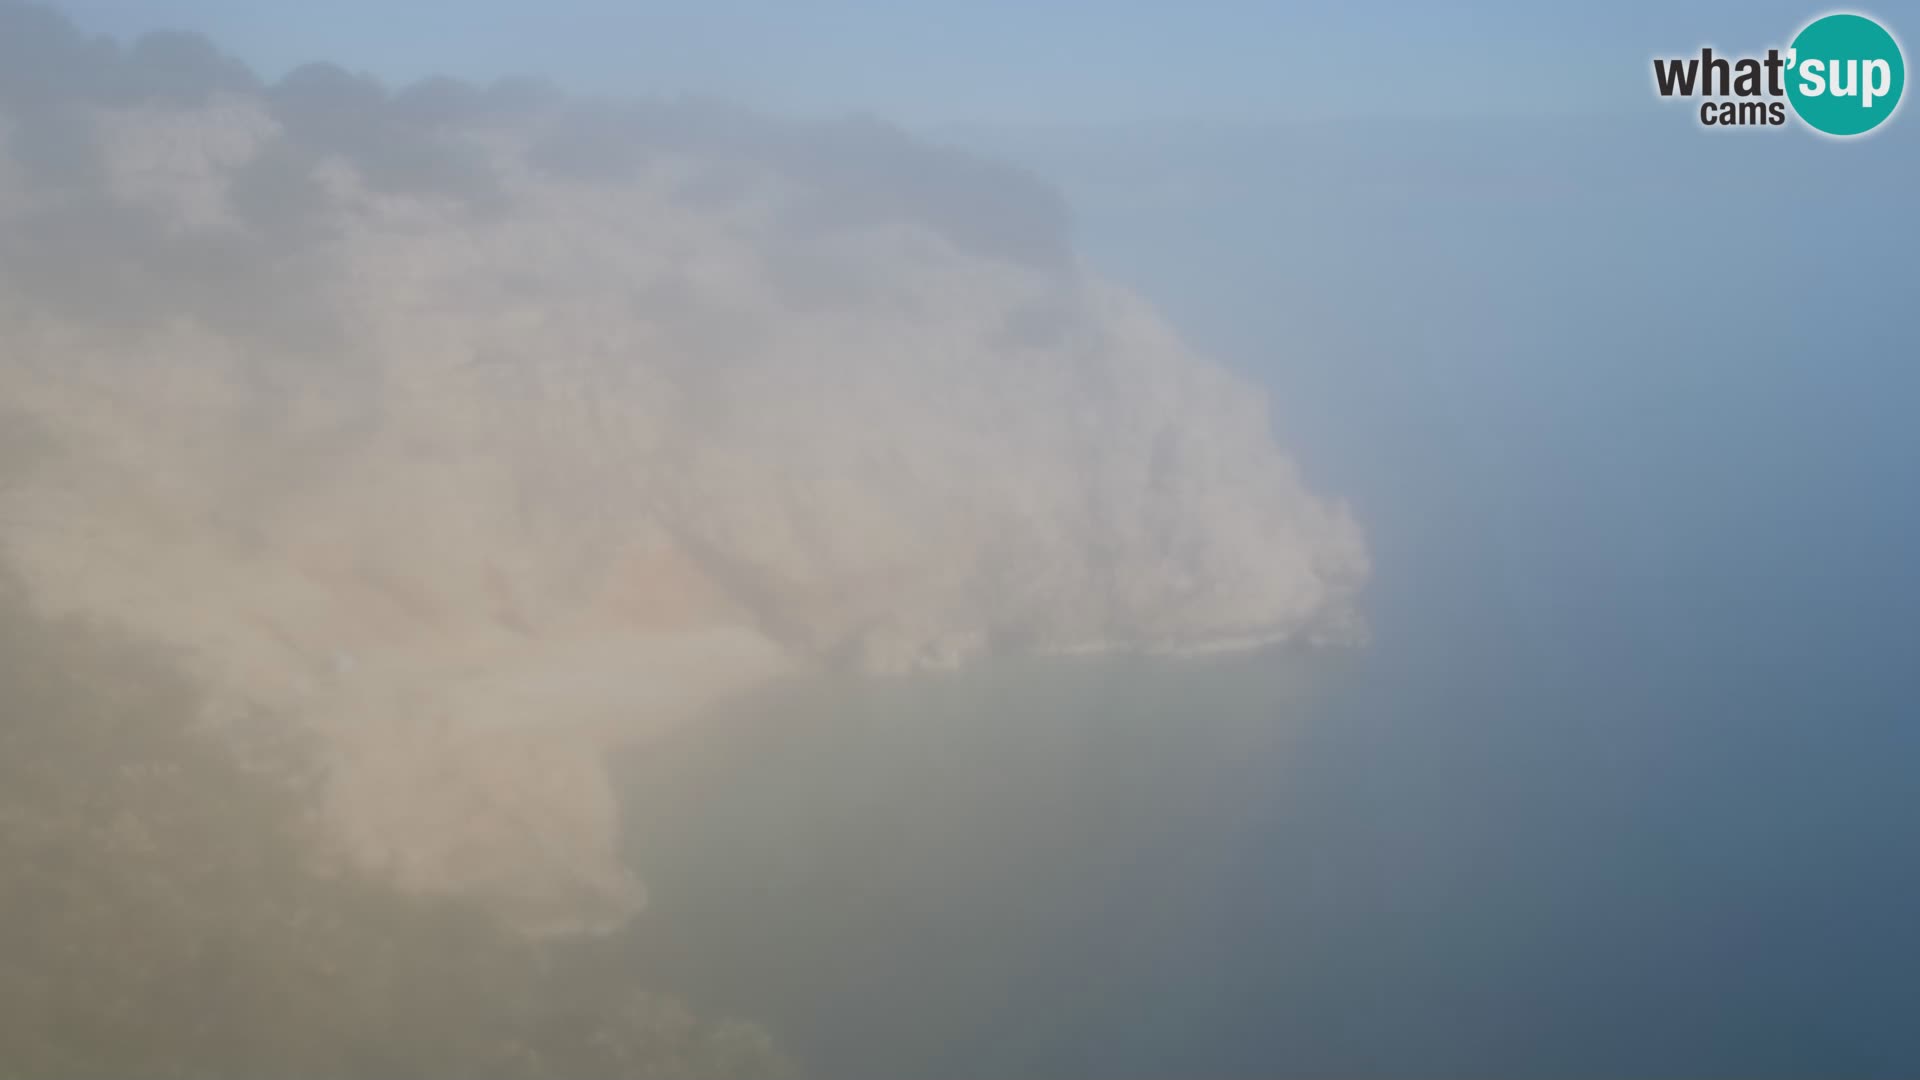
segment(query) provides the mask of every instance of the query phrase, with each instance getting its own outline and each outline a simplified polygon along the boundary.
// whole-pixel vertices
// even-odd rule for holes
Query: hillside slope
[[[0,487],[0,544],[39,608],[97,618],[174,649],[209,692],[214,725],[288,724],[321,749],[326,836],[413,891],[480,897],[533,931],[611,925],[638,909],[642,891],[618,861],[603,755],[696,718],[718,701],[809,666],[889,673],[961,664],[993,652],[1188,651],[1279,642],[1353,640],[1367,559],[1345,511],[1310,494],[1274,441],[1260,391],[1186,349],[1142,302],[1078,265],[1058,197],[1025,175],[917,143],[876,123],[783,124],[715,105],[577,103],[535,84],[427,82],[400,92],[318,65],[268,87],[196,37],[164,34],[108,49],[32,8],[0,7],[0,401],[29,465]]]

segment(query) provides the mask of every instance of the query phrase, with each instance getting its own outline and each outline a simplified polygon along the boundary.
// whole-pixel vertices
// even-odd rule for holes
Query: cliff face
[[[992,651],[1194,650],[1280,641],[1352,639],[1367,559],[1355,524],[1307,491],[1272,439],[1260,391],[1185,350],[1139,301],[1075,265],[1051,194],[1024,178],[863,125],[785,127],[705,106],[581,106],[529,87],[429,83],[397,95],[324,68],[260,88],[210,52],[178,43],[120,56],[115,92],[0,86],[0,417],[8,430],[0,542],[40,607],[100,618],[170,645],[217,693],[212,724],[239,737],[258,724],[297,733],[321,753],[323,815],[342,851],[414,889],[478,895],[530,930],[606,925],[635,911],[642,895],[616,859],[613,802],[600,765],[609,747],[647,739],[783,672],[832,664],[880,674],[963,664]]]

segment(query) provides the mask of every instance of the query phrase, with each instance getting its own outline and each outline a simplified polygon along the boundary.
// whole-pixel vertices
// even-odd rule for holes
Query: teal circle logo
[[[1874,20],[1855,14],[1833,14],[1817,19],[1801,30],[1790,46],[1787,95],[1798,116],[1810,126],[1831,136],[1863,135],[1885,121],[1896,109],[1904,86],[1904,62],[1899,46],[1890,33]]]

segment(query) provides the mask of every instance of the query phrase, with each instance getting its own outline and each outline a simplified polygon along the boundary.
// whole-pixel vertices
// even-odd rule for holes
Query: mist
[[[1920,448],[1913,432],[1915,330],[1902,313],[1918,223],[1896,193],[1916,154],[1912,135],[1893,130],[1833,168],[1771,142],[1649,136],[1636,119],[1555,125],[1459,121],[1162,133],[1131,130],[972,137],[1057,179],[1075,207],[1087,256],[1159,300],[1196,343],[1274,388],[1275,422],[1308,471],[1351,500],[1373,554],[1367,649],[1289,672],[1269,660],[1219,671],[1085,676],[1111,695],[976,686],[992,715],[1049,716],[1053,743],[895,735],[901,761],[991,759],[991,766],[916,781],[957,807],[944,822],[898,821],[888,845],[844,823],[885,781],[783,789],[721,830],[634,828],[641,851],[690,868],[664,875],[658,905],[702,912],[706,937],[648,942],[649,954],[820,1034],[816,1056],[893,1076],[939,1061],[949,1075],[1901,1075],[1916,1053],[1905,1015],[1917,808],[1905,770],[1913,751],[1917,505],[1902,493]],[[834,932],[842,878],[753,839],[798,831],[797,819],[845,829],[841,859],[896,852],[867,888],[906,894],[889,912]],[[797,943],[782,970],[828,970],[866,1006],[841,1012],[819,984],[769,994],[764,971],[717,976],[770,938]],[[1066,838],[1032,827],[1057,802],[1084,816]],[[702,886],[735,850],[755,858],[730,889]],[[710,752],[724,776],[758,775],[739,744]],[[1035,777],[1023,762],[1063,745],[1073,766]],[[1007,805],[1023,807],[1021,838],[995,845]],[[971,853],[982,872],[948,877],[950,844]],[[1246,715],[1276,719],[1265,743],[1249,748]],[[1154,740],[1176,718],[1186,737],[1177,750]],[[765,881],[781,903],[737,900]]]
[[[476,86],[440,77],[396,90],[329,64],[306,64],[267,85],[200,36],[160,31],[122,48],[28,6],[9,9],[9,399],[44,450],[8,487],[8,553],[28,594],[53,613],[98,617],[180,650],[213,695],[211,724],[271,713],[324,748],[324,813],[345,853],[409,890],[475,898],[532,931],[614,927],[643,906],[642,885],[618,859],[604,754],[680,727],[721,699],[809,669],[902,675],[997,655],[1164,652],[1358,639],[1366,556],[1358,526],[1308,489],[1271,438],[1261,390],[1187,350],[1142,300],[1079,265],[1060,196],[1024,170],[921,142],[876,120],[784,121],[720,103],[584,101],[525,79]]]
[[[1710,137],[1644,111],[915,125],[690,97],[577,93],[540,77],[378,79],[346,57],[264,75],[189,32],[103,42],[39,7],[0,5],[0,448],[10,715],[108,717],[111,731],[179,728],[204,789],[271,814],[181,810],[149,793],[79,811],[26,800],[36,837],[121,836],[125,819],[287,822],[245,842],[277,855],[232,869],[238,915],[176,920],[152,899],[227,839],[184,828],[116,879],[126,904],[61,932],[107,942],[109,925],[150,925],[167,950],[86,968],[0,1033],[30,1076],[101,1068],[58,1038],[60,1015],[97,1013],[94,1041],[213,1074],[1027,1076],[1908,1075],[1919,808],[1906,773],[1914,751],[1920,381],[1911,121],[1845,146],[1783,135]],[[304,1028],[261,1007],[239,1049],[159,1007],[173,998],[390,1002],[385,1026],[346,1010]],[[95,776],[189,753],[172,743],[52,743],[47,725],[22,727],[22,776]],[[86,878],[18,861],[16,906]],[[60,666],[103,673],[51,691],[26,674]],[[425,974],[399,982],[368,958],[386,949]],[[242,940],[221,927],[239,917],[283,930]]]

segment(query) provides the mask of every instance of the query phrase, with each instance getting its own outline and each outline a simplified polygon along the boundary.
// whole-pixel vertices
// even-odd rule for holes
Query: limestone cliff
[[[343,851],[413,889],[478,895],[530,930],[610,924],[637,910],[641,892],[618,861],[604,752],[651,737],[785,671],[834,665],[882,674],[966,663],[993,651],[1189,650],[1353,638],[1366,552],[1346,512],[1311,495],[1274,443],[1260,390],[1187,350],[1144,304],[1075,263],[1054,196],[1028,178],[864,124],[784,125],[701,104],[613,106],[572,103],[536,86],[427,83],[396,95],[332,69],[308,69],[266,88],[193,39],[168,38],[101,60],[116,75],[79,85],[0,84],[0,529],[6,557],[43,608],[104,619],[170,645],[218,694],[213,724],[236,734],[257,723],[298,732],[321,751],[323,813]]]

